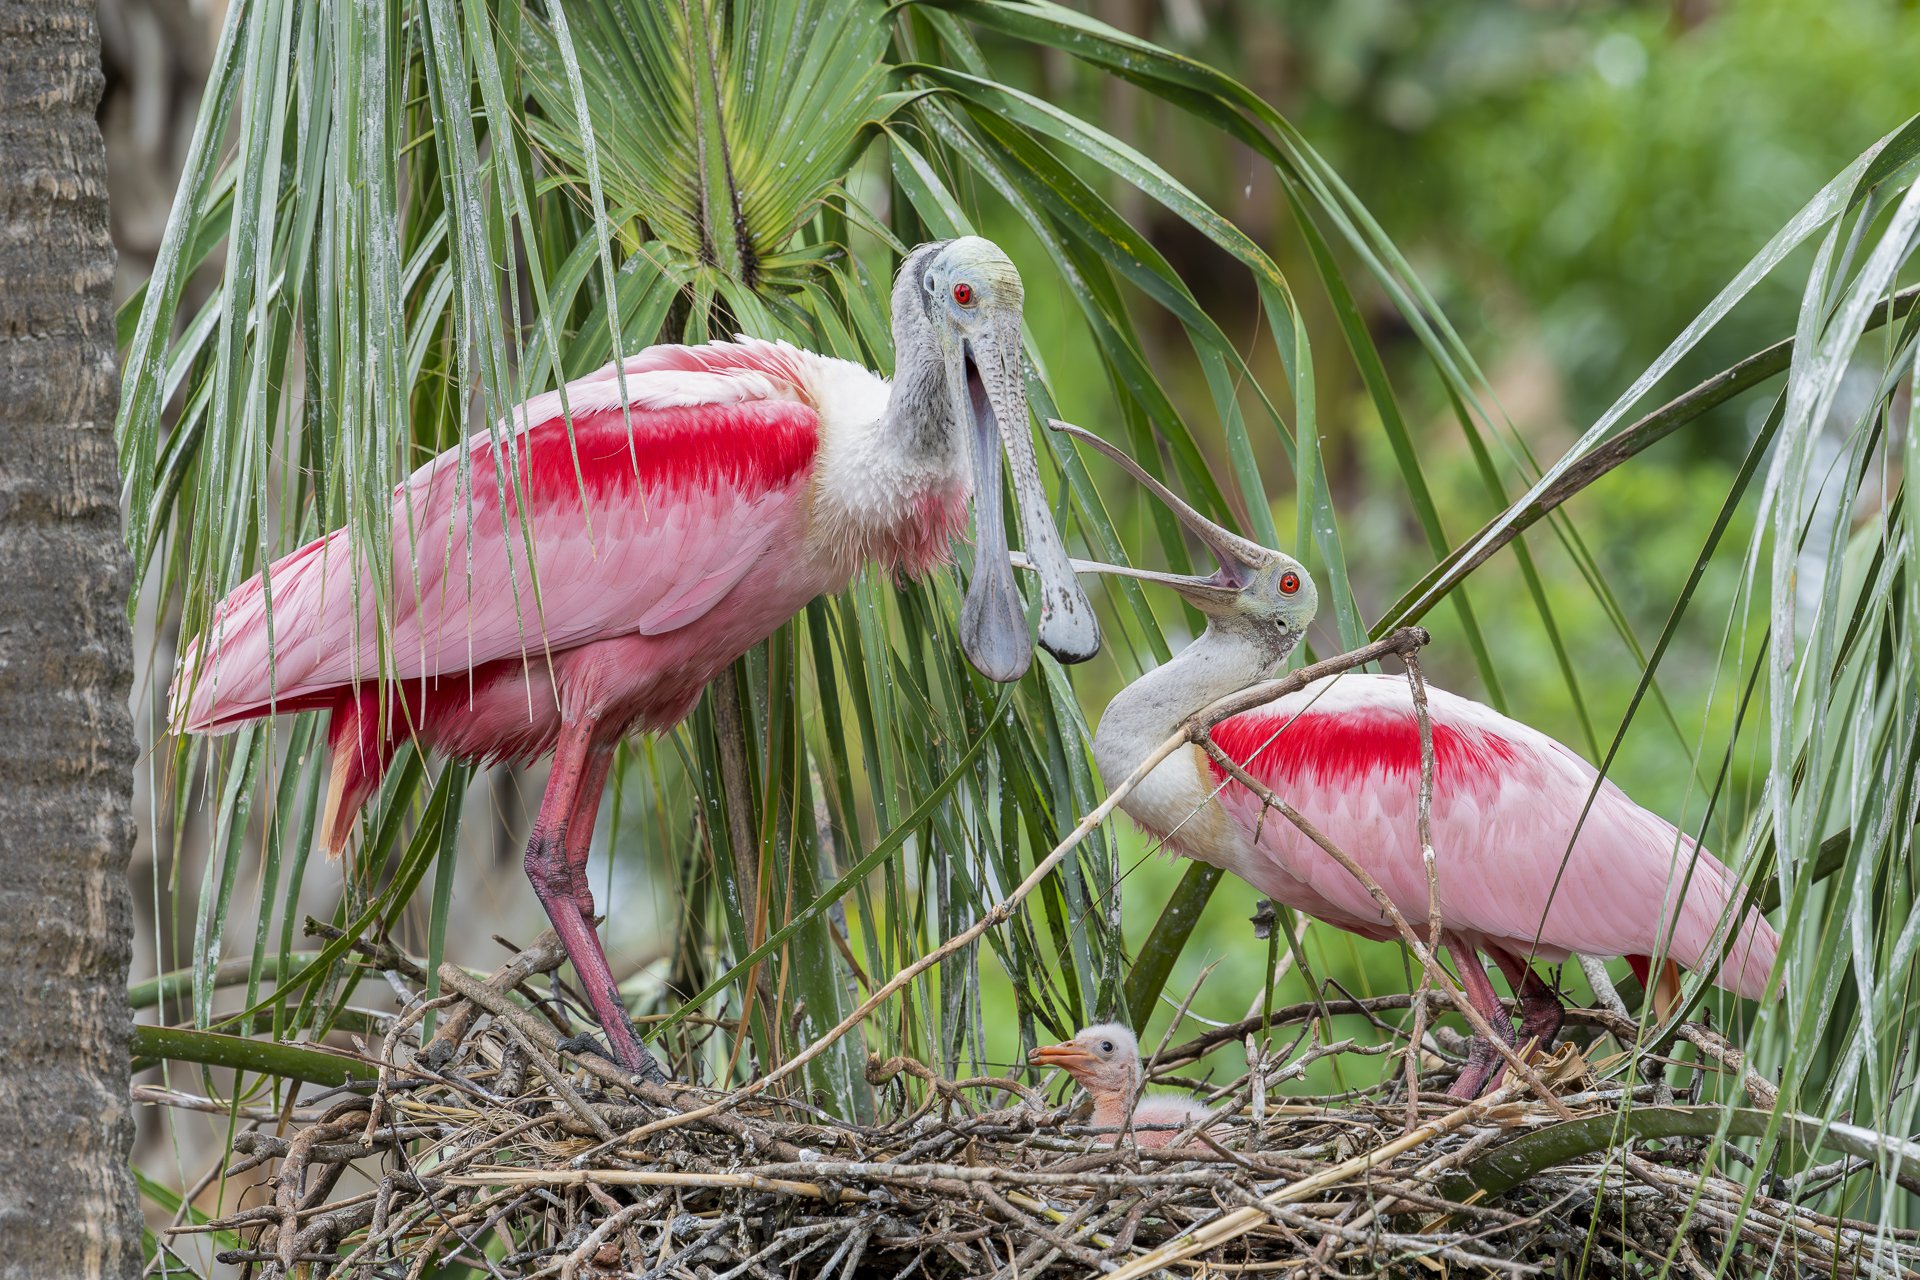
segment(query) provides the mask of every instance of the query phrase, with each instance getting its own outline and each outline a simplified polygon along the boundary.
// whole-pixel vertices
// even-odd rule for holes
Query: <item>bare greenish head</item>
[[[1013,582],[1001,504],[1001,460],[1003,448],[1020,515],[1026,552],[1040,576],[1039,641],[1060,662],[1081,662],[1097,653],[1101,639],[1095,614],[1078,584],[1049,511],[1030,433],[1022,343],[1023,286],[1017,269],[1000,247],[981,237],[969,236],[916,249],[905,261],[895,292],[895,324],[911,321],[915,303],[929,341],[916,358],[939,362],[952,423],[962,424],[972,466],[975,564],[961,619],[961,643],[974,667],[1002,683],[1017,679],[1030,665],[1032,653],[1024,603]],[[900,344],[900,359],[910,359],[908,344]]]

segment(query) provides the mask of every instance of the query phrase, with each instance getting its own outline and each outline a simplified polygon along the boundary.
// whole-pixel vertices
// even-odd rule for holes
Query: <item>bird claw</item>
[[[556,1050],[577,1057],[593,1054],[612,1062],[618,1062],[596,1037],[588,1033],[581,1033],[559,1040],[556,1045]]]
[[[558,1042],[557,1047],[578,1057],[590,1053],[612,1062],[633,1077],[650,1084],[663,1085],[670,1083],[672,1079],[658,1058],[642,1045],[629,1022],[627,1026],[628,1038],[626,1047],[631,1056],[631,1060],[617,1050],[610,1051],[597,1037],[587,1033],[582,1033]],[[608,1030],[609,1040],[615,1034]]]

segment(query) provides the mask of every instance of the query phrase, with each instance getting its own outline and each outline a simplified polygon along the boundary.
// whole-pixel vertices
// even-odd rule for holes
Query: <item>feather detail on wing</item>
[[[174,689],[176,724],[193,731],[216,731],[272,711],[335,704],[344,689],[373,678],[432,678],[506,658],[535,658],[593,638],[675,630],[716,606],[778,538],[790,537],[804,515],[807,483],[819,443],[820,416],[809,396],[811,356],[783,344],[747,342],[655,348],[569,384],[565,417],[556,391],[514,409],[506,425],[441,454],[396,488],[392,505],[393,557],[387,575],[377,575],[365,551],[339,529],[278,560],[219,604],[205,634],[184,647]]]
[[[1430,689],[1436,773],[1432,812],[1440,917],[1450,931],[1553,961],[1574,953],[1602,956],[1667,954],[1689,969],[1710,966],[1722,942],[1715,930],[1741,893],[1738,879],[1726,866],[1660,817],[1639,806],[1576,754],[1545,735],[1469,700]],[[1331,678],[1215,728],[1218,745],[1364,867],[1409,921],[1427,917],[1428,885],[1417,842],[1419,731],[1404,678],[1350,674]],[[1245,831],[1259,830],[1258,853],[1287,884],[1355,921],[1380,923],[1382,914],[1357,879],[1244,788],[1229,782],[1219,800]],[[1752,999],[1762,994],[1777,951],[1778,937],[1757,911],[1749,910],[1715,975],[1717,983]]]

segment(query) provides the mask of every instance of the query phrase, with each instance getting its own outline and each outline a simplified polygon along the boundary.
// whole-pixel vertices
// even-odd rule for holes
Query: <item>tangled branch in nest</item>
[[[1574,1048],[1536,1065],[1559,1105],[1552,1110],[1517,1083],[1462,1108],[1415,1099],[1414,1126],[1398,1072],[1377,1089],[1328,1100],[1290,1097],[1274,1087],[1297,1077],[1302,1059],[1364,1051],[1302,1032],[1293,1055],[1210,1092],[1208,1116],[1156,1151],[1077,1123],[1017,1082],[997,1077],[949,1082],[912,1059],[871,1060],[867,1075],[890,1118],[871,1126],[833,1120],[796,1099],[653,1086],[627,1080],[606,1058],[579,1054],[513,993],[561,960],[550,934],[483,983],[448,965],[441,1031],[423,1045],[418,1030],[430,1005],[419,1000],[385,1034],[375,1086],[314,1110],[287,1137],[257,1130],[240,1135],[233,1174],[275,1164],[271,1201],[185,1231],[233,1232],[244,1244],[219,1256],[249,1275],[412,1279],[451,1271],[498,1278],[706,1277],[1025,1277],[1088,1272],[1306,1275],[1375,1273],[1425,1260],[1424,1270],[1519,1276],[1561,1274],[1570,1262],[1595,1275],[1905,1275],[1920,1256],[1920,1236],[1822,1216],[1782,1194],[1751,1198],[1744,1182],[1714,1172],[1712,1135],[1765,1112],[1655,1105],[1656,1085],[1600,1087]],[[1276,1012],[1275,1020],[1400,1007],[1407,999],[1336,1002]],[[1665,1140],[1657,1149],[1618,1141],[1626,1117]],[[1168,1052],[1169,1064],[1190,1063],[1227,1040],[1221,1035]]]

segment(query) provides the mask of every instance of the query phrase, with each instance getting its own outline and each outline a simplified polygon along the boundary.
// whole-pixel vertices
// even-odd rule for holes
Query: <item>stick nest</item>
[[[1452,1069],[1430,1057],[1411,1104],[1406,1077],[1339,1098],[1303,1098],[1286,1091],[1311,1059],[1385,1051],[1317,1038],[1318,1021],[1286,1009],[1299,1039],[1252,1072],[1201,1095],[1214,1119],[1159,1150],[1087,1126],[1075,1113],[1004,1077],[952,1081],[907,1058],[868,1062],[882,1116],[870,1125],[842,1122],[794,1097],[641,1084],[557,1031],[527,979],[560,962],[550,934],[484,982],[446,966],[436,1035],[422,1042],[423,1001],[393,1023],[375,1054],[379,1079],[308,1099],[299,1110],[238,1135],[233,1176],[267,1173],[268,1200],[188,1231],[227,1231],[242,1244],[218,1255],[246,1276],[575,1278],[1028,1277],[1143,1269],[1155,1274],[1356,1275],[1908,1275],[1920,1252],[1912,1233],[1884,1233],[1794,1204],[1821,1189],[1770,1177],[1750,1204],[1743,1169],[1723,1176],[1726,1147],[1698,1137],[1584,1149],[1550,1141],[1575,1118],[1607,1117],[1658,1106],[1663,1085],[1603,1086],[1571,1046],[1536,1068],[1553,1101],[1527,1083],[1508,1084],[1466,1108],[1439,1095]],[[1160,1078],[1191,1081],[1209,1052],[1247,1033],[1232,1027],[1158,1055]],[[1335,1013],[1407,1007],[1403,999],[1327,1002]],[[1189,1260],[1167,1261],[1167,1245],[1218,1241]]]

